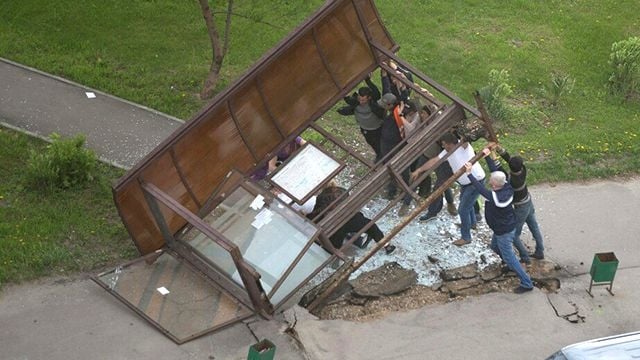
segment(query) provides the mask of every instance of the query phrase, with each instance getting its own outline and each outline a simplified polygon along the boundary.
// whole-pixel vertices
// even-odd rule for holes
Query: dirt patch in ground
[[[405,289],[399,290],[398,283],[405,281],[408,272],[412,271],[403,268],[394,263],[390,263],[385,266],[364,274],[342,287],[323,308],[314,314],[322,319],[339,319],[353,321],[366,321],[383,317],[391,312],[406,311],[430,305],[462,300],[466,298],[496,292],[513,292],[514,288],[518,286],[519,280],[516,275],[499,264],[479,271],[473,271],[475,264],[469,265],[442,273],[443,281],[436,285],[430,287],[413,283],[406,283]],[[547,292],[555,292],[561,286],[558,277],[559,267],[548,261],[533,261],[526,269],[534,281],[535,286]],[[385,283],[389,284],[396,292],[392,294],[383,294],[386,290]]]

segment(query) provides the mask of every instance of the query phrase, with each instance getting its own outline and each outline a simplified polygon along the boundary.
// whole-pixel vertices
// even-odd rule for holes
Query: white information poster
[[[271,181],[292,195],[297,202],[303,199],[326,179],[342,166],[341,164],[320,150],[312,144],[308,143],[300,151],[296,156],[288,161],[285,165],[281,166],[277,173],[271,179]]]

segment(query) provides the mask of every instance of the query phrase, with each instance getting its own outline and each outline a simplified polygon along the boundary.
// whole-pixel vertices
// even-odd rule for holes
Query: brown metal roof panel
[[[268,153],[272,153],[284,139],[265,105],[261,94],[256,86],[247,86],[240,91],[237,95],[230,100],[231,108],[235,115],[239,128],[247,143],[258,157],[258,160],[262,160]]]
[[[182,126],[131,170],[114,187],[114,199],[128,231],[143,254],[161,247],[163,241],[155,225],[139,190],[134,190],[142,173],[159,165],[156,170],[149,170],[158,175],[145,177],[146,181],[156,184],[165,176],[161,159],[172,151],[175,163],[169,165],[175,173],[171,184],[159,187],[168,192],[175,185],[181,183],[180,191],[175,193],[179,201],[191,208],[197,203],[202,205],[232,167],[244,172],[250,172],[256,162],[264,161],[268,155],[327,110],[347,91],[362,79],[363,75],[377,66],[370,49],[363,45],[365,34],[370,31],[373,39],[395,51],[395,45],[378,19],[372,1],[357,1],[369,29],[359,29],[361,17],[351,1],[338,0],[327,4],[266,55],[241,78],[216,97],[188,123]],[[170,220],[172,230],[182,222]],[[234,111],[232,118],[229,107]]]
[[[210,121],[202,122],[174,145],[174,150],[179,165],[189,186],[200,203],[204,203],[214,189],[225,177],[231,168],[236,168],[244,172],[249,171],[254,165],[254,161],[229,113],[226,108],[221,108],[211,116]],[[157,185],[153,179],[144,178],[146,181]],[[213,119],[226,119],[223,121],[217,121]],[[161,186],[157,186],[164,190]]]
[[[286,134],[290,134],[308,121],[317,108],[331,99],[339,90],[335,85],[322,60],[312,34],[308,33],[272,63],[259,76],[266,99],[267,105],[279,126]]]
[[[114,199],[123,222],[139,252],[142,254],[147,254],[163,247],[165,242],[160,231],[157,226],[149,209],[146,205],[142,190],[137,182],[128,182],[119,188],[117,192],[114,190]]]
[[[342,10],[337,13],[335,17],[330,17],[326,19],[316,27],[316,35],[321,50],[325,57],[329,67],[329,71],[332,72],[342,88],[357,78],[362,72],[375,63],[375,61],[366,40],[365,34],[359,23],[355,9],[351,3],[345,3]]]
[[[146,181],[152,181],[155,185],[184,206],[193,212],[197,212],[198,207],[182,180],[177,170],[169,153],[167,152],[150,166],[145,169],[141,177]],[[185,223],[185,221],[174,216],[174,213],[163,207],[161,209],[169,227],[174,232],[180,229]]]

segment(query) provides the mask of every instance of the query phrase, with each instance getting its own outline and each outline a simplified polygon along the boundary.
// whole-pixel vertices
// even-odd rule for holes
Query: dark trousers
[[[435,171],[436,175],[436,180],[434,185],[434,189],[440,187],[447,179],[453,175],[452,169],[447,161],[445,161],[438,166]],[[428,211],[428,215],[437,215],[441,210],[443,206],[442,195],[441,195],[432,202],[429,206]],[[452,190],[448,188],[444,191],[444,196],[448,204],[454,202]]]
[[[389,142],[381,141],[381,157],[385,157],[385,156],[393,151],[391,151],[399,142]],[[397,186],[394,178],[387,184],[387,197],[390,199],[395,198],[397,191]],[[403,181],[408,185],[410,181],[410,168],[406,168],[401,174]],[[411,202],[412,198],[410,194],[406,193],[403,199],[403,203],[408,206]],[[394,155],[390,155],[387,160],[392,157]]]
[[[354,233],[358,232],[367,224],[372,220],[366,217],[360,212],[358,212],[346,223],[335,233],[330,237],[330,241],[336,249],[340,249],[342,246],[345,239],[349,233]],[[365,233],[376,242],[380,241],[384,236],[382,232],[376,224],[373,224]]]
[[[360,127],[360,130],[366,141],[371,147],[376,155],[375,160],[376,164],[382,158],[381,151],[381,139],[382,127],[374,130],[367,130]]]

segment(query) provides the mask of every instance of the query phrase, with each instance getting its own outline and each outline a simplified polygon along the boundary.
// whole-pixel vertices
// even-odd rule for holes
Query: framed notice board
[[[269,180],[272,183],[279,188],[295,201],[299,204],[306,202],[310,197],[340,171],[344,168],[344,164],[308,141],[303,147],[276,170]]]

